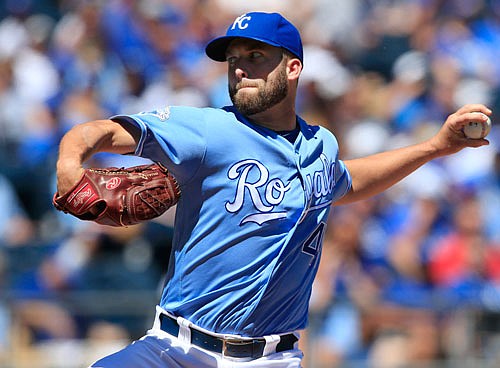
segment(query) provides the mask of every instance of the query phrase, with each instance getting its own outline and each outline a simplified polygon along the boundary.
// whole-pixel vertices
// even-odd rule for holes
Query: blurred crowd
[[[151,323],[158,294],[168,263],[173,222],[171,212],[156,221],[122,230],[77,221],[54,210],[51,203],[55,188],[55,165],[59,139],[72,125],[117,114],[142,112],[167,105],[220,106],[228,104],[225,64],[212,62],[204,54],[205,43],[223,32],[236,16],[248,11],[279,11],[300,28],[305,48],[304,70],[300,80],[298,113],[311,123],[329,127],[339,139],[342,159],[352,158],[421,141],[436,132],[449,114],[465,103],[484,103],[494,111],[490,145],[431,162],[390,190],[370,200],[335,208],[327,231],[321,263],[311,301],[310,327],[304,333],[305,367],[355,367],[369,361],[372,367],[424,366],[431,362],[472,362],[478,359],[494,366],[500,366],[500,135],[497,125],[500,98],[500,0],[256,0],[251,2],[228,0],[7,0],[0,2],[0,240],[0,362],[18,345],[34,346],[49,342],[88,341],[126,341],[141,336]],[[88,165],[127,166],[143,162],[140,158],[100,154]]]

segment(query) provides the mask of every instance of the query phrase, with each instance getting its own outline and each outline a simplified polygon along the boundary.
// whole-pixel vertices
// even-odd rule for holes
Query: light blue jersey
[[[135,154],[164,164],[178,180],[182,193],[176,212],[173,246],[166,283],[160,305],[166,310],[183,317],[201,327],[214,332],[256,337],[299,330],[306,326],[311,288],[319,263],[322,239],[331,204],[349,191],[351,180],[344,164],[338,157],[338,145],[334,136],[325,128],[309,125],[298,117],[300,132],[293,144],[272,130],[253,124],[231,107],[222,109],[182,107],[169,107],[149,113],[114,117],[113,120],[133,122],[141,129],[142,135]]]

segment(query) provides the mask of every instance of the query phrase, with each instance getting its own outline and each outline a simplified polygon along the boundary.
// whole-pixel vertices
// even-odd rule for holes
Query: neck
[[[295,110],[294,103],[290,103],[286,97],[285,100],[281,102],[269,109],[259,113],[247,117],[254,123],[275,131],[287,131],[295,129],[297,124],[296,119],[296,114]]]

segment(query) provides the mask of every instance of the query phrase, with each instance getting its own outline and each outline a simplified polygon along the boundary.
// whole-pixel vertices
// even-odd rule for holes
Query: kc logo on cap
[[[256,40],[276,47],[280,47],[289,51],[303,62],[303,49],[300,34],[296,27],[279,13],[251,12],[238,16],[228,28],[225,36],[219,37],[209,42],[206,48],[206,54],[215,61],[226,61],[226,57],[225,53],[230,42],[236,38],[243,38]]]
[[[233,30],[237,27],[242,30],[247,28],[248,27],[248,23],[247,22],[251,20],[251,16],[246,15],[248,14],[244,14],[235,19],[231,28]]]

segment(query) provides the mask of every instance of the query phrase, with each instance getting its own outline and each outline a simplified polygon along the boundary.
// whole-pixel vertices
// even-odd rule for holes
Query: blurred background
[[[135,113],[169,105],[220,106],[230,103],[227,94],[225,64],[212,62],[204,55],[204,44],[213,37],[222,34],[237,15],[253,10],[281,12],[301,29],[305,48],[305,67],[300,83],[298,113],[311,123],[330,128],[339,140],[342,158],[352,158],[421,141],[435,132],[450,113],[465,103],[483,103],[500,112],[500,0],[252,0],[107,0],[4,0],[0,2],[0,298],[0,367],[79,368],[141,336],[151,325],[168,261],[172,230],[171,212],[156,221],[122,230],[77,221],[54,210],[51,203],[55,187],[55,163],[59,139],[72,125],[121,113]],[[431,162],[381,196],[349,206],[338,207],[332,213],[311,304],[310,326],[302,335],[305,368],[337,367],[500,367],[500,168],[498,116],[494,114],[490,145]],[[140,163],[138,158],[99,155],[89,164],[127,166]]]

